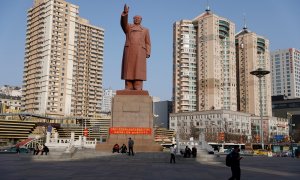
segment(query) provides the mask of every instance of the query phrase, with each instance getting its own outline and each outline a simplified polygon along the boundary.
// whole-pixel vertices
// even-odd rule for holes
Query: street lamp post
[[[228,136],[228,129],[227,131],[228,124],[226,119],[223,119],[224,125],[222,122],[222,126],[224,138],[223,140],[225,144],[226,143],[226,139],[227,141],[229,140],[225,138],[227,137],[225,136]]]
[[[157,135],[157,130],[159,126],[158,127],[157,122],[159,115],[155,114],[153,114],[154,121],[153,122],[153,135],[155,139]]]
[[[289,121],[288,126],[289,124],[289,131],[290,145],[291,153],[292,157],[294,157],[293,144],[293,127],[296,125],[292,123],[293,114],[289,112],[287,114]]]
[[[262,77],[263,77],[268,74],[270,73],[270,71],[262,69],[263,68],[257,68],[259,69],[250,72],[251,75],[254,75],[259,78],[259,83],[260,99],[260,118],[261,120],[260,127],[261,125],[260,130],[260,137],[261,139],[262,149],[264,149],[264,144],[263,127],[263,113],[262,96]]]
[[[293,158],[294,156],[293,143],[293,127],[296,125],[292,123],[289,124],[291,131],[290,140],[290,144],[291,154]]]

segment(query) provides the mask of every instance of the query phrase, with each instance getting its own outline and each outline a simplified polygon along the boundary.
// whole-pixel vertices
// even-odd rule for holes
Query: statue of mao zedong
[[[128,24],[128,18],[129,8],[125,3],[124,9],[121,15],[121,26],[126,36],[126,39],[123,52],[122,64],[121,79],[125,80],[125,90],[143,90],[143,83],[146,79],[146,58],[150,57],[151,48],[151,44],[150,39],[149,30],[141,25],[142,17],[138,15],[133,17],[133,24]]]

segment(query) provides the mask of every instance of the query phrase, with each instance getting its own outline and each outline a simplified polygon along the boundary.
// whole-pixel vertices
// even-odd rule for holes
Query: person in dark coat
[[[191,150],[187,145],[184,152],[184,157],[186,158],[190,158],[191,154]]]
[[[49,151],[49,149],[44,143],[43,148],[41,155],[43,155],[44,152],[46,156],[47,155]]]
[[[151,48],[151,44],[150,39],[149,30],[141,25],[142,17],[140,16],[133,16],[134,24],[128,24],[128,16],[129,8],[125,3],[124,9],[121,15],[121,26],[126,36],[126,40],[123,53],[122,66],[121,79],[125,80],[125,90],[143,90],[143,83],[146,79],[146,58],[150,57]]]
[[[192,156],[194,159],[197,155],[197,148],[194,146],[192,149]]]
[[[121,147],[121,152],[122,154],[127,152],[127,148],[125,144],[124,143]]]
[[[241,174],[240,163],[240,159],[241,161],[242,157],[240,157],[240,150],[238,146],[235,146],[232,152],[231,153],[231,159],[232,157],[231,164],[231,168],[232,176],[228,179],[231,180],[240,180]]]
[[[134,147],[134,141],[130,138],[129,137],[128,144],[129,152],[128,153],[130,157],[131,153],[134,157],[133,145]]]

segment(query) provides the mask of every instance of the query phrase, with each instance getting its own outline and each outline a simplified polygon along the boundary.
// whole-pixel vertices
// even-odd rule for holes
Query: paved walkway
[[[63,179],[82,179],[86,180],[90,179],[121,180],[170,180],[190,180],[201,179],[205,180],[226,179],[231,175],[230,169],[223,164],[225,157],[218,158],[219,163],[208,163],[198,162],[197,159],[177,157],[176,164],[169,164],[169,153],[138,153],[134,156],[130,156],[119,154],[110,155],[98,153],[96,157],[81,159],[78,158],[70,161],[48,161],[44,159],[41,161],[38,159],[32,160],[31,155],[23,154],[19,156],[16,154],[0,154],[0,160],[1,164],[0,169],[0,179],[10,179],[14,180],[23,179],[37,179],[41,180],[52,179],[58,180]],[[280,157],[276,158],[260,157],[244,157],[241,163],[242,169],[242,180],[250,179],[263,180],[267,179],[278,180],[300,180],[300,159],[286,158]]]

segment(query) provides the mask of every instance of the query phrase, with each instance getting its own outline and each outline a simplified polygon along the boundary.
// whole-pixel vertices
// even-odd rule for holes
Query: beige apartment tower
[[[205,110],[220,109],[236,111],[237,110],[236,87],[236,73],[235,50],[234,42],[235,40],[235,25],[227,19],[214,14],[208,9],[204,13],[192,20],[182,20],[174,23],[173,28],[173,98],[174,106],[173,112],[203,111]]]
[[[244,112],[260,116],[260,102],[259,79],[255,76],[250,74],[251,71],[261,68],[270,71],[270,64],[269,43],[268,39],[258,35],[254,32],[250,32],[245,26],[242,31],[236,34],[235,42],[236,47],[237,77],[237,91],[238,111]],[[262,94],[263,116],[272,116],[271,101],[271,79],[270,75],[265,75],[267,76],[262,77]]]
[[[286,99],[291,99],[300,98],[300,75],[299,77],[300,69],[300,50],[298,50],[294,48],[290,48],[286,49],[282,49],[276,50],[270,53],[271,54],[272,86],[272,94],[273,96],[284,95]]]
[[[100,102],[102,95],[103,52],[104,46],[104,29],[89,24],[88,20],[78,17],[79,7],[62,0],[35,0],[33,7],[28,10],[24,69],[23,82],[23,111],[32,113],[61,116],[80,116],[89,117],[94,115],[100,113]]]

